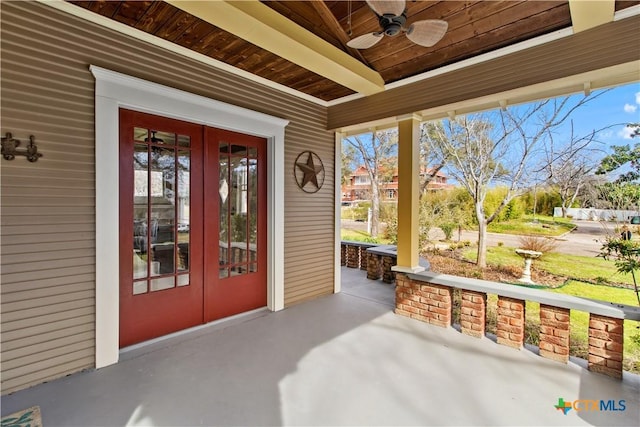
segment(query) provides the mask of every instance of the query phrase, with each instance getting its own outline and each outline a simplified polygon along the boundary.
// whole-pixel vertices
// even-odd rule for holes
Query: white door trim
[[[270,310],[276,311],[284,308],[284,222],[282,213],[284,209],[284,132],[289,121],[119,73],[91,65],[90,69],[96,80],[95,91],[96,253],[96,319],[95,360],[97,369],[117,362],[119,353],[119,255],[118,225],[119,186],[118,160],[119,108],[125,108],[267,138],[268,166],[268,297],[267,305]]]

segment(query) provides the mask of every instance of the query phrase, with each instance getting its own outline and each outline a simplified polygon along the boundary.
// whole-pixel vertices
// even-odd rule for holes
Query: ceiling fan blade
[[[406,4],[406,0],[366,0],[367,4],[379,15],[383,15],[388,14],[395,16],[399,16],[404,12]]]
[[[357,49],[366,49],[371,47],[378,43],[383,37],[383,33],[379,32],[375,32],[373,33],[365,34],[357,37],[351,40],[347,44],[347,46]]]
[[[434,45],[442,39],[448,28],[448,22],[441,20],[423,20],[412,23],[408,28],[406,32],[407,37],[413,42],[421,46],[430,47]]]

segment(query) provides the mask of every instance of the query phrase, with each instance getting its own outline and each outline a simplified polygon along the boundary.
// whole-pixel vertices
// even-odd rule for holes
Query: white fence
[[[615,210],[605,209],[583,208],[567,208],[567,215],[575,219],[583,220],[602,221],[615,221],[622,222],[629,221],[630,217],[635,216],[639,216],[640,212],[636,210]],[[554,207],[554,217],[562,217],[562,207]]]

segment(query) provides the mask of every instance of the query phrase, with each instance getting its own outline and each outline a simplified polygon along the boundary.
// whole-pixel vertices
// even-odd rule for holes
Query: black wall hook
[[[1,153],[5,160],[13,160],[17,155],[24,156],[31,162],[35,162],[44,155],[38,152],[38,147],[34,144],[35,138],[32,134],[29,138],[30,142],[25,149],[17,149],[21,142],[13,137],[11,133],[7,132],[5,137],[2,137],[1,142]]]

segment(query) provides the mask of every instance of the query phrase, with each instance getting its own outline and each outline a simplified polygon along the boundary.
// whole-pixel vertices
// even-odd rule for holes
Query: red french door
[[[120,343],[122,347],[266,305],[266,139],[216,129],[177,120],[120,109],[120,206],[119,210],[120,232]]]
[[[205,215],[207,219],[205,226],[205,307],[205,320],[210,321],[265,306],[267,297],[266,274],[266,160],[266,139],[208,127],[205,133],[206,144],[205,151]]]

